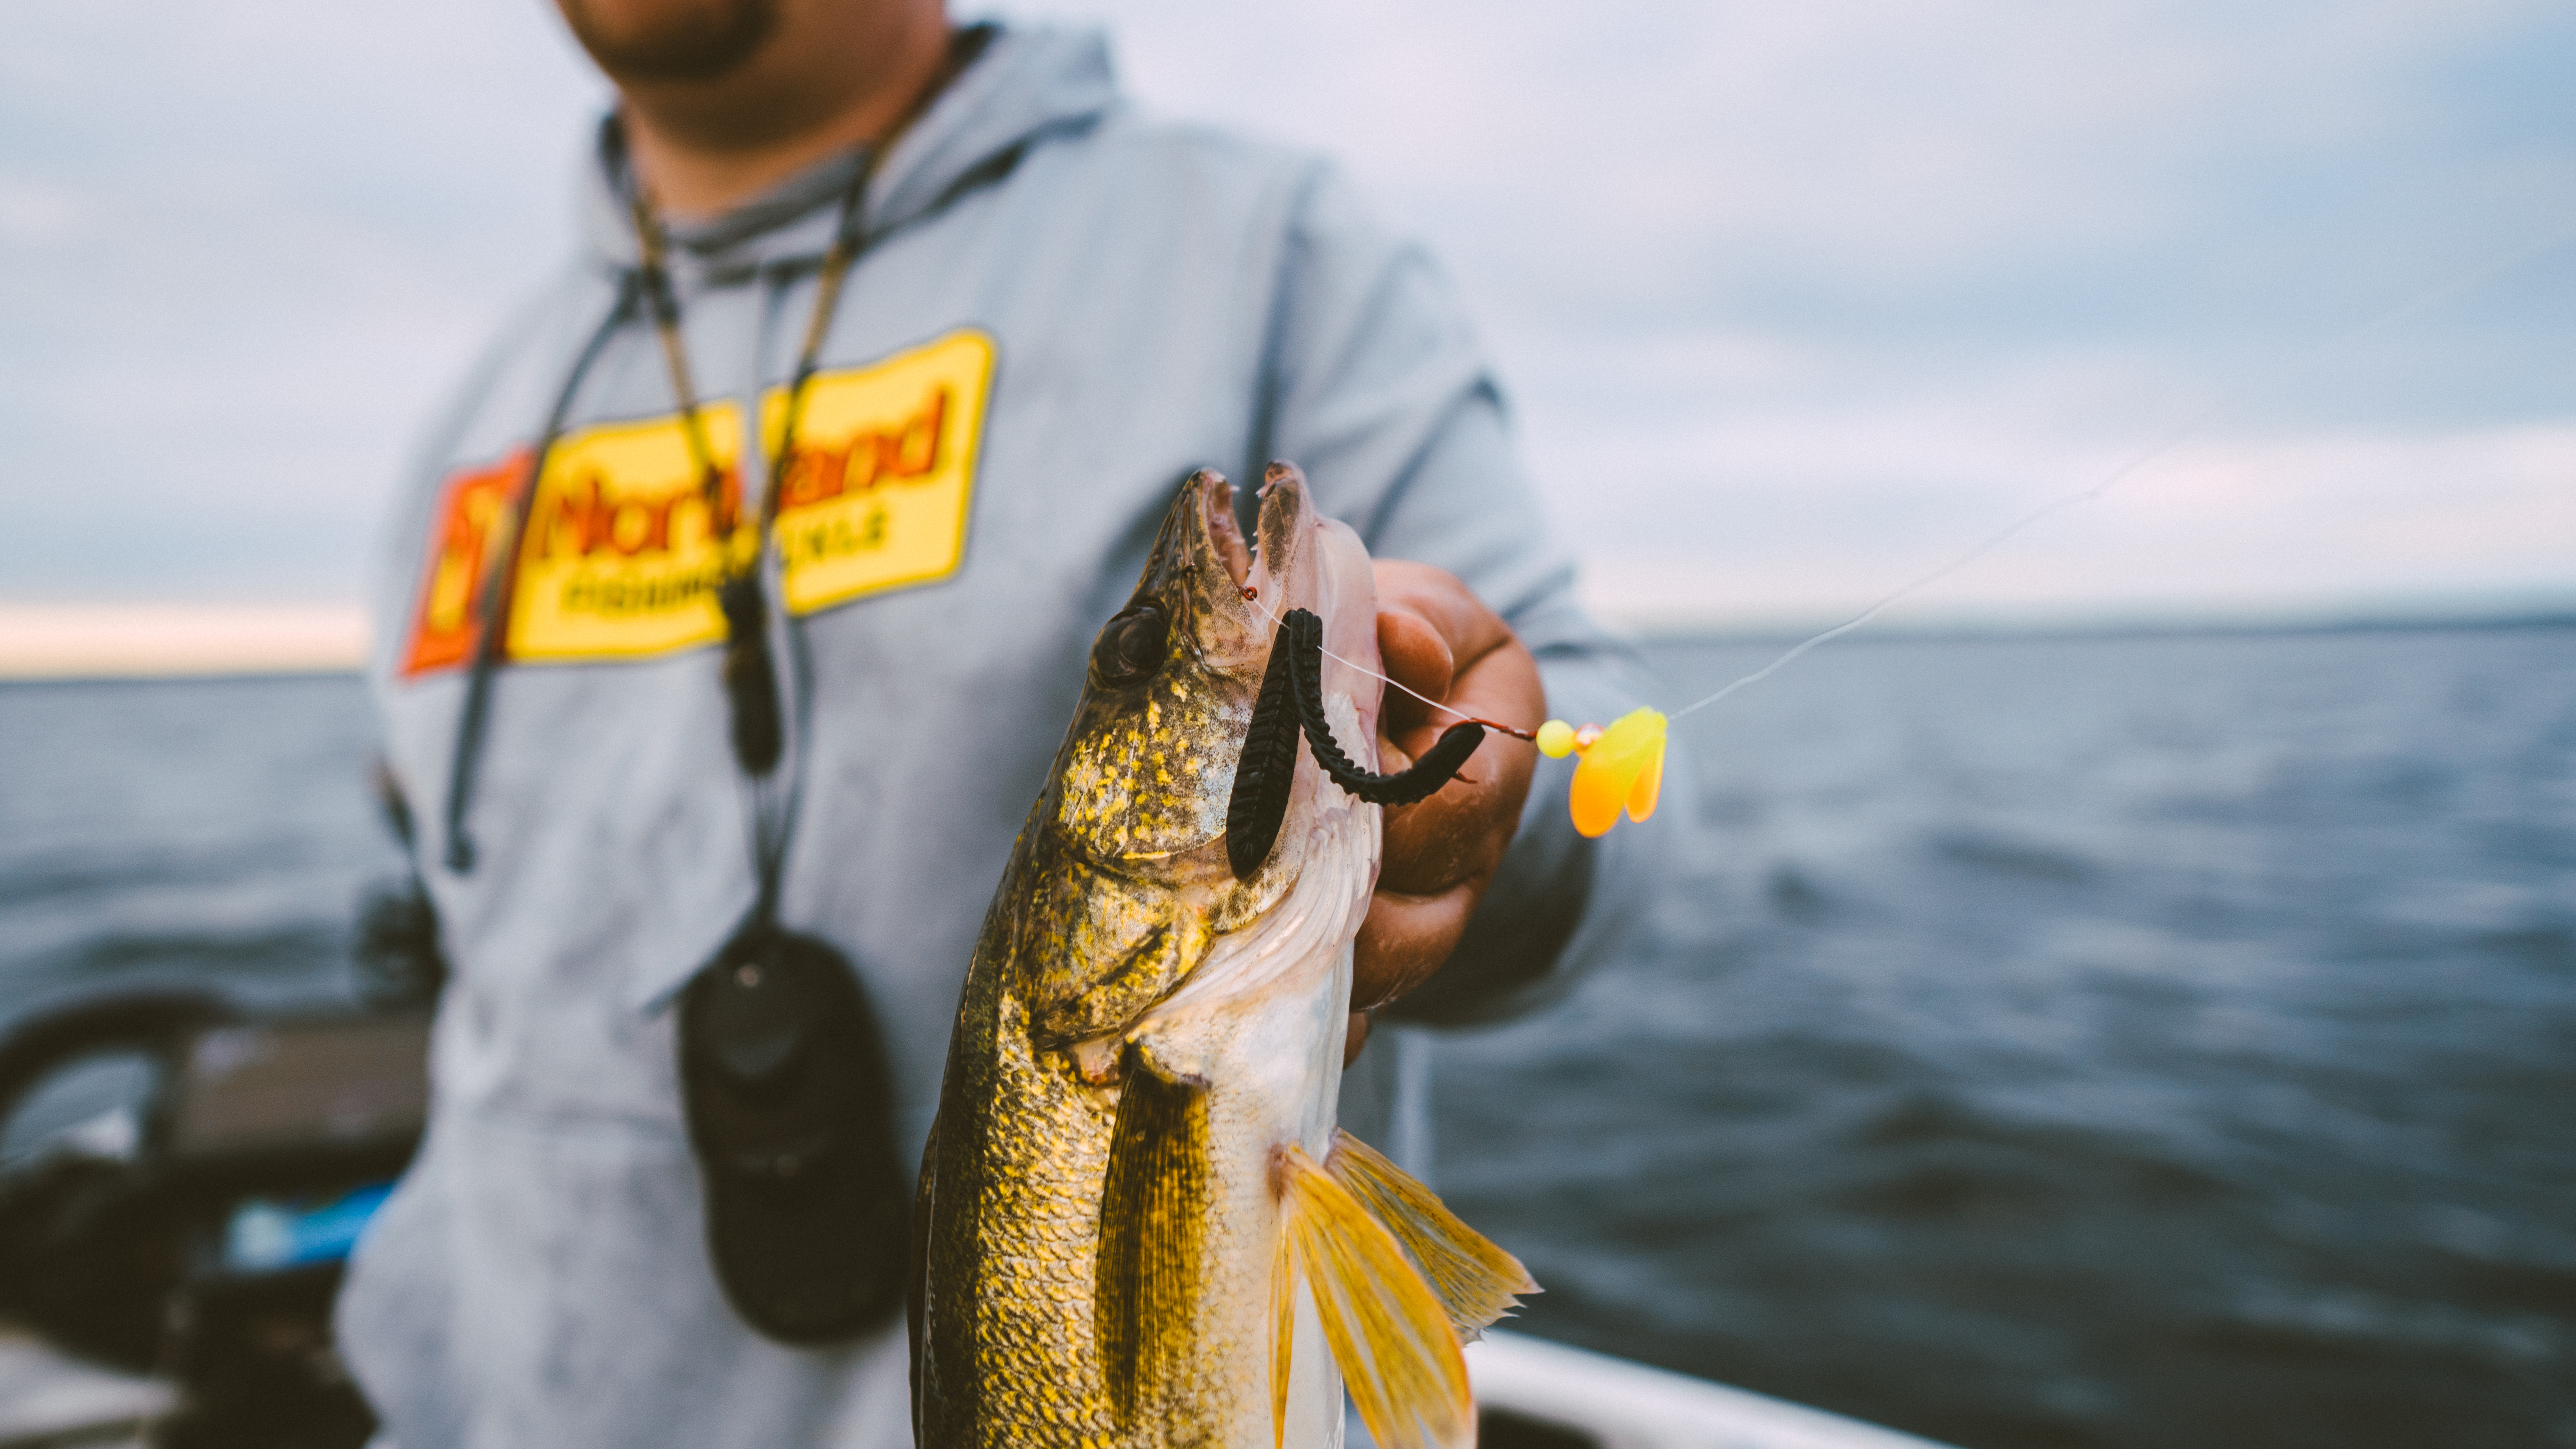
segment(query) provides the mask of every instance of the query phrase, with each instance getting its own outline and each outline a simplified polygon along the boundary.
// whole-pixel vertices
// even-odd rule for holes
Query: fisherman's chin
[[[780,0],[559,0],[559,7],[570,30],[603,71],[619,82],[707,82],[725,77],[750,61],[779,29]]]

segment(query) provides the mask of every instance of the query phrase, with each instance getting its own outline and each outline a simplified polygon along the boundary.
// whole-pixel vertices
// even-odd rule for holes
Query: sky
[[[1626,620],[1751,625],[1828,620],[1936,569],[2036,507],[2112,480],[1922,590],[1894,618],[2027,620],[2370,615],[2576,607],[2576,85],[2576,9],[2548,0],[2017,3],[1977,0],[1562,5],[1326,0],[1283,7],[1123,0],[1047,14],[1108,23],[1127,84],[1146,104],[1330,152],[1449,269],[1497,358],[1526,456],[1601,605]],[[487,333],[570,246],[571,175],[605,91],[541,0],[356,7],[313,0],[14,0],[0,96],[0,605],[352,606],[406,448]]]

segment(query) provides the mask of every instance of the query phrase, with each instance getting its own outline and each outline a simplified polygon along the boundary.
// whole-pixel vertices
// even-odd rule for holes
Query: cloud
[[[489,0],[377,14],[294,0],[167,7],[99,0],[32,0],[12,11],[13,42],[0,56],[0,382],[0,424],[16,464],[0,476],[0,594],[22,598],[354,598],[405,447],[436,398],[513,299],[556,265],[571,232],[564,184],[599,92],[535,5]]]
[[[1646,581],[1701,612],[1792,613],[1869,597],[2000,521],[2204,419],[2184,446],[2100,507],[2059,517],[1947,584],[1952,601],[2044,611],[2312,595],[2381,599],[2507,578],[2576,595],[2576,555],[2547,508],[2576,386],[2576,247],[2559,248],[2339,345],[2354,326],[2576,227],[2576,16],[2547,0],[2307,0],[2256,7],[2190,0],[2051,7],[1954,0],[1791,6],[1661,0],[1611,7],[1336,1],[1272,8],[1109,0],[1125,75],[1147,103],[1330,150],[1444,259],[1501,359],[1533,471],[1599,573]],[[604,93],[542,5],[514,0],[364,12],[308,0],[226,0],[174,10],[133,0],[22,0],[0,66],[0,424],[15,465],[0,481],[0,592],[21,597],[353,598],[373,528],[414,428],[481,337],[570,243],[568,179]]]
[[[2539,3],[2006,6],[1960,0],[1812,8],[1733,4],[1534,9],[1499,22],[1488,6],[1327,3],[1286,16],[1208,15],[1163,0],[1116,4],[1137,86],[1170,109],[1217,113],[1338,153],[1453,266],[1504,358],[1529,457],[1608,605],[1634,617],[1816,618],[1862,605],[2042,500],[2088,484],[2188,427],[2185,442],[2101,503],[2054,518],[1927,594],[1918,609],[2018,614],[2356,609],[2477,597],[2576,599],[2576,547],[2563,514],[2576,272],[2576,221],[2576,95],[2552,78],[2576,52],[2576,17]]]
[[[1911,448],[1922,423],[1900,417],[1875,428],[1834,419],[1717,441],[1691,455],[1704,470],[1698,486],[1646,496],[1636,537],[1607,541],[1597,525],[1578,531],[1577,546],[1619,565],[1592,571],[1590,598],[1609,615],[1642,624],[1820,624],[1848,617],[1907,583],[1935,573],[2025,517],[2062,504],[1890,612],[1895,621],[2135,620],[2566,608],[2576,544],[2576,426],[2506,428],[2437,436],[2335,435],[2268,441],[2190,440],[2144,460],[2070,445],[2035,447],[2020,434],[1950,434],[1947,478],[1920,479]],[[1875,486],[1814,488],[1783,477],[1785,459],[1843,478],[1886,479]]]
[[[77,194],[68,189],[39,182],[0,176],[0,240],[27,247],[57,246],[79,237],[88,218],[88,209]]]

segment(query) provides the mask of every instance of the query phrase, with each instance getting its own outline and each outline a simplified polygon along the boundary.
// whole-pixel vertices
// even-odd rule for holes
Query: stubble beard
[[[710,81],[721,77],[750,59],[775,32],[779,19],[779,0],[561,0],[561,11],[577,39],[606,73],[620,81]]]

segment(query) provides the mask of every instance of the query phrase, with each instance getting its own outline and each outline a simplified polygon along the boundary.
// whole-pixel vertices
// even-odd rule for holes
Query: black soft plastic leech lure
[[[1425,799],[1447,784],[1482,742],[1486,726],[1472,720],[1451,726],[1421,758],[1404,771],[1381,775],[1360,768],[1339,746],[1324,715],[1320,675],[1323,623],[1315,613],[1298,607],[1282,617],[1237,768],[1227,816],[1228,862],[1236,878],[1249,877],[1267,859],[1283,822],[1295,769],[1297,741],[1301,732],[1325,773],[1353,797],[1382,806],[1407,805]]]

